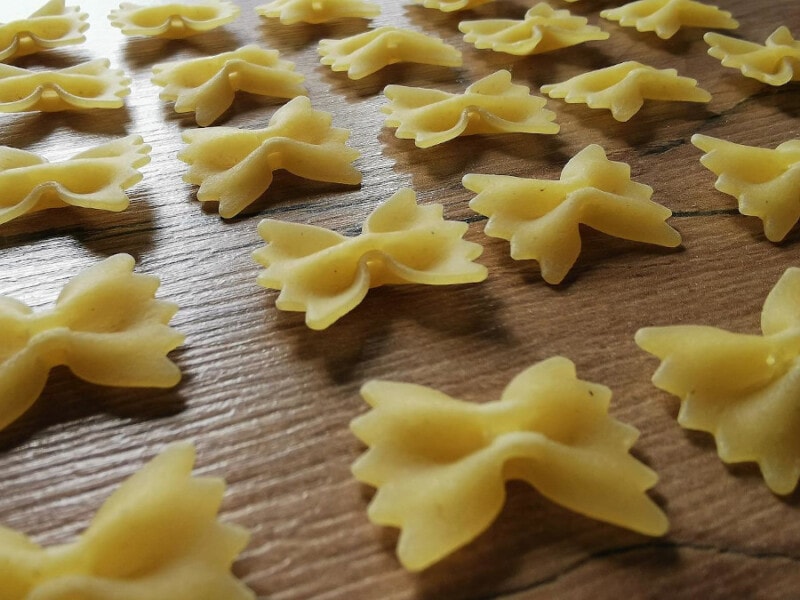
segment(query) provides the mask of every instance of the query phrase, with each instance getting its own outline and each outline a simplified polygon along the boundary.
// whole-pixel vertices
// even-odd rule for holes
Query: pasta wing
[[[181,379],[178,367],[165,355],[183,342],[183,336],[167,325],[177,308],[174,304],[153,298],[160,282],[156,277],[131,273],[135,262],[129,255],[117,254],[80,273],[63,288],[54,309],[37,314],[21,304],[6,298],[0,304],[0,321],[11,334],[0,350],[0,429],[16,419],[35,402],[42,390],[50,369],[58,365],[66,365],[79,377],[93,383],[129,387],[173,387]]]
[[[736,29],[739,25],[730,12],[696,0],[638,0],[618,7],[601,11],[600,16],[609,20],[618,21],[623,27],[634,27],[641,32],[655,32],[661,39],[669,39],[683,27],[726,29]]]
[[[589,25],[586,18],[573,15],[567,10],[555,10],[545,2],[540,2],[529,9],[521,21],[506,19],[485,19],[473,21],[462,21],[459,25],[459,30],[465,34],[464,40],[475,45],[479,49],[489,49],[514,55],[528,55],[544,53],[594,40],[606,40],[610,35],[596,26]]]
[[[249,534],[242,528],[220,522],[217,518],[225,486],[222,479],[191,476],[195,455],[191,444],[176,444],[169,447],[129,479],[107,500],[83,535],[71,544],[45,549],[10,530],[0,530],[0,572],[5,600],[64,600],[69,597],[84,600],[218,600],[253,600],[256,596],[230,572],[231,565],[247,543]]]
[[[644,492],[655,484],[657,476],[628,453],[639,432],[607,416],[610,391],[603,386],[577,380],[573,363],[557,356],[526,369],[509,384],[499,401],[472,405],[423,386],[376,380],[362,386],[362,394],[372,410],[352,421],[351,430],[369,448],[352,466],[356,479],[378,488],[367,513],[373,523],[401,528],[397,550],[400,561],[409,570],[422,570],[476,538],[497,516],[505,500],[505,481],[520,478],[554,501],[586,515],[652,535],[662,535],[667,529],[666,517]]]
[[[191,3],[171,3],[155,6],[142,6],[129,2],[124,2],[109,14],[111,25],[120,29],[124,35],[132,36],[155,37],[169,39],[180,39],[209,31],[234,21],[240,14],[240,8],[231,0],[196,0]]]
[[[10,60],[49,49],[83,43],[86,39],[83,34],[89,26],[87,22],[88,14],[81,12],[78,6],[66,6],[65,0],[50,0],[27,18],[0,25],[0,61]]]
[[[370,288],[388,284],[409,284],[442,285],[482,281],[486,276],[486,268],[473,262],[483,250],[479,245],[462,239],[468,227],[463,223],[443,220],[441,205],[418,206],[412,189],[403,189],[376,208],[366,221],[361,235],[350,238],[319,228],[264,219],[259,226],[259,233],[268,245],[254,252],[254,259],[267,268],[259,275],[258,282],[261,286],[281,290],[275,305],[282,310],[306,312],[306,325],[313,329],[324,329],[356,307]]]
[[[705,153],[700,162],[718,177],[715,184],[716,189],[737,198],[740,212],[745,215],[757,217],[762,220],[766,237],[773,242],[781,242],[800,219],[800,138],[782,143],[775,150],[741,145],[704,135],[694,134],[691,139],[693,144]]]
[[[691,78],[679,76],[674,68],[661,70],[633,61],[628,61],[610,67],[589,72],[559,83],[541,86],[541,91],[553,98],[562,98],[568,103],[585,103],[591,108],[609,109],[616,120],[626,122],[639,111],[646,99],[668,101],[709,102],[712,96],[705,90],[697,86],[697,81]]]
[[[388,114],[385,125],[397,128],[396,137],[415,139],[416,146],[424,148],[448,141],[460,135],[515,132],[554,134],[559,131],[559,126],[553,122],[556,114],[544,108],[546,102],[543,98],[532,96],[526,86],[512,84],[510,72],[502,70],[481,79],[468,87],[463,94],[449,94],[445,92],[389,84],[383,92],[391,103],[381,111]]]
[[[5,191],[0,201],[0,225],[24,214],[50,208],[72,206],[118,212],[126,209],[130,202],[125,190],[139,182],[142,177],[138,169],[149,162],[150,147],[138,136],[129,136],[94,147],[60,163],[49,163],[42,156],[6,147],[0,147],[0,186]]]
[[[584,224],[611,236],[669,247],[678,246],[681,241],[680,234],[664,222],[672,214],[669,209],[650,200],[653,190],[649,186],[631,181],[629,167],[623,163],[609,161],[601,147],[591,144],[566,164],[558,181],[528,179],[497,175],[467,174],[463,179],[463,186],[477,194],[469,206],[478,213],[488,217],[485,234],[511,241],[511,256],[515,259],[533,259],[539,261],[543,279],[552,284],[560,283],[577,260],[581,247],[579,225]]]
[[[732,333],[711,327],[687,326],[644,328],[636,333],[636,342],[641,348],[659,358],[661,363],[653,378],[654,385],[682,399],[678,420],[683,427],[709,432],[715,437],[719,457],[726,462],[757,462],[768,487],[777,494],[788,494],[796,487],[800,473],[800,411],[796,410],[800,402],[800,348],[798,344],[797,303],[800,298],[800,269],[793,268],[786,271],[768,297],[762,313],[763,336]]]

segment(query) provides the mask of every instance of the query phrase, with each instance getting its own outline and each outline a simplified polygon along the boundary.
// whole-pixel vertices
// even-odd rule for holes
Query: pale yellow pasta
[[[768,37],[763,45],[711,32],[705,34],[704,39],[709,46],[708,54],[720,60],[723,66],[740,70],[743,75],[773,86],[780,86],[792,81],[800,81],[800,41],[793,38],[789,29],[781,25]]]
[[[653,377],[653,383],[659,388],[682,399],[677,421],[685,428],[711,433],[715,438],[719,457],[726,463],[757,462],[768,488],[777,494],[789,494],[796,488],[800,474],[800,426],[797,389],[800,371],[800,269],[792,267],[786,271],[766,298],[761,315],[762,335],[738,334],[707,326],[672,326],[643,328],[636,333],[636,343],[644,350],[658,357],[662,362]]]
[[[511,83],[511,73],[505,70],[489,75],[469,86],[463,94],[453,94],[437,90],[396,85],[388,85],[383,92],[390,101],[389,105],[382,108],[382,112],[389,114],[384,125],[397,128],[396,137],[406,139],[415,139],[416,146],[425,148],[445,142],[461,135],[522,132],[527,133],[556,134],[560,128],[554,121],[555,113],[544,108],[546,103],[544,98],[531,95],[528,87]]]
[[[56,366],[65,365],[78,377],[94,384],[127,387],[173,387],[181,377],[178,367],[165,356],[183,342],[184,336],[167,325],[178,306],[153,298],[160,282],[155,276],[133,274],[134,259],[126,254],[117,254],[83,271],[65,285],[53,309],[35,313],[24,304],[6,296],[0,296],[0,330],[3,334],[0,346],[0,430],[15,420],[35,402],[45,386],[49,371]]]
[[[658,475],[628,453],[639,431],[607,415],[612,392],[605,386],[578,380],[573,363],[564,357],[553,357],[525,369],[508,384],[498,402],[466,403],[425,386],[387,381],[368,381],[360,392],[372,409],[350,423],[353,433],[370,448],[351,468],[357,480],[378,488],[367,513],[374,524],[401,528],[397,549],[399,560],[408,570],[422,570],[475,539],[499,515],[505,500],[505,485],[508,480],[523,480],[551,500],[581,514],[652,536],[664,535],[669,525],[665,514],[644,492],[656,484]]]
[[[696,134],[691,137],[691,142],[705,153],[700,162],[718,177],[715,183],[716,189],[737,198],[740,212],[744,215],[755,216],[762,220],[765,234],[770,241],[781,242],[800,219],[800,139],[789,140],[779,145],[775,150],[742,145],[704,135]]]
[[[126,209],[130,201],[124,190],[139,182],[142,177],[138,169],[149,162],[150,147],[138,136],[128,136],[90,149],[61,162],[51,163],[37,154],[8,147],[0,147],[0,189],[4,190],[0,198],[0,225],[25,214],[47,209],[72,206],[118,212]]]
[[[182,137],[188,146],[178,154],[178,158],[191,166],[184,177],[185,182],[200,186],[196,198],[202,202],[219,202],[219,214],[226,219],[235,216],[257,199],[270,187],[274,170],[283,169],[306,179],[351,185],[361,184],[361,173],[350,164],[361,155],[358,151],[345,145],[350,134],[348,130],[331,126],[332,118],[330,113],[313,109],[307,96],[298,96],[275,112],[265,129],[247,130],[228,127],[217,127],[185,131]]]
[[[437,38],[414,31],[390,26],[385,26],[339,40],[327,39],[320,40],[318,50],[323,65],[329,65],[334,72],[346,71],[350,79],[357,80],[372,74],[389,65],[404,62],[427,64],[451,67],[462,66],[462,56],[459,50]]]
[[[191,3],[175,3],[152,6],[143,6],[128,2],[124,2],[109,14],[111,25],[120,29],[124,35],[131,36],[154,37],[170,39],[179,39],[210,31],[234,21],[240,14],[240,8],[231,0],[196,0]]]
[[[590,108],[609,109],[616,120],[623,122],[627,121],[641,109],[645,99],[665,101],[678,101],[708,103],[712,95],[698,86],[695,79],[678,75],[675,69],[659,69],[633,61],[628,61],[606,68],[592,71],[572,78],[560,83],[541,86],[541,91],[553,98],[562,98],[568,103],[586,103]]]
[[[586,18],[573,15],[566,9],[556,10],[544,2],[540,2],[529,9],[522,20],[500,19],[485,19],[459,22],[459,30],[465,34],[464,40],[479,49],[486,49],[516,55],[528,55],[544,53],[594,40],[606,40],[610,35],[596,26],[588,25]]]
[[[466,174],[463,179],[463,186],[478,194],[469,204],[472,209],[489,218],[484,230],[487,235],[511,241],[511,258],[538,260],[543,279],[551,284],[560,283],[577,260],[581,249],[580,224],[586,225],[611,236],[673,248],[681,243],[680,234],[664,222],[672,214],[668,208],[650,200],[653,189],[649,186],[631,181],[629,166],[625,163],[609,161],[600,145],[590,145],[577,154],[565,166],[558,181],[530,179],[498,175]]]
[[[269,18],[278,18],[282,24],[289,25],[299,23],[319,24],[349,18],[361,18],[370,19],[381,14],[380,5],[363,0],[273,0],[273,2],[255,7],[256,12],[262,16]]]
[[[422,5],[426,8],[435,9],[444,12],[452,12],[476,8],[477,7],[495,1],[493,0],[414,0],[414,3]]]
[[[360,304],[370,288],[390,284],[448,285],[483,281],[487,275],[486,268],[472,261],[482,253],[482,246],[462,239],[468,228],[467,223],[443,220],[441,204],[418,206],[413,190],[405,188],[377,207],[365,221],[360,236],[349,238],[319,227],[264,219],[257,229],[267,245],[253,254],[255,260],[267,268],[258,275],[258,283],[267,288],[281,290],[275,305],[280,310],[305,312],[305,323],[312,329],[325,329]]]
[[[65,0],[50,0],[26,19],[0,24],[0,62],[58,47],[83,43],[86,39],[83,34],[89,26],[87,22],[88,14],[80,11],[78,6],[65,6]]]
[[[638,0],[618,7],[601,11],[600,16],[609,20],[617,21],[624,27],[634,27],[641,32],[655,32],[661,39],[669,39],[683,27],[726,29],[736,29],[739,25],[730,12],[695,0]]]
[[[22,534],[0,526],[0,584],[3,600],[216,600],[255,600],[255,595],[231,573],[231,566],[248,542],[249,533],[241,527],[220,522],[217,517],[225,490],[225,480],[212,477],[192,477],[195,453],[191,443],[172,444],[122,484],[102,506],[84,533],[72,543],[44,548]]]
[[[233,51],[207,57],[156,64],[152,69],[154,83],[165,88],[160,95],[161,99],[175,102],[175,112],[180,113],[194,112],[197,124],[203,126],[210,125],[230,107],[237,91],[281,98],[291,98],[308,93],[301,84],[304,79],[303,75],[294,71],[295,63],[280,59],[278,51],[265,49],[251,44]]]
[[[130,94],[130,80],[126,78],[121,70],[111,69],[108,59],[98,59],[75,66],[55,71],[33,71],[0,63],[0,113],[39,111],[47,112],[82,109],[110,109],[123,107],[124,102],[122,98]]]

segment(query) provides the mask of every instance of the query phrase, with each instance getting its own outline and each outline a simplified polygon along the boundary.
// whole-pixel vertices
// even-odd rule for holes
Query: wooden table
[[[119,214],[68,208],[37,213],[0,226],[0,292],[37,307],[50,306],[69,277],[113,253],[128,252],[137,259],[137,272],[157,274],[163,282],[158,295],[181,305],[172,324],[187,335],[186,344],[171,354],[184,373],[180,386],[166,391],[99,388],[56,368],[35,408],[0,434],[0,522],[45,544],[66,542],[79,533],[112,490],[171,441],[192,439],[198,447],[197,473],[224,476],[229,485],[221,517],[251,529],[253,539],[234,570],[262,598],[745,598],[791,598],[799,594],[800,528],[796,493],[784,499],[770,493],[754,464],[726,466],[718,459],[711,436],[684,431],[675,422],[679,402],[649,383],[658,362],[635,346],[632,335],[640,326],[697,323],[757,334],[762,301],[785,268],[800,264],[796,231],[779,245],[766,241],[759,220],[738,214],[734,199],[717,191],[689,139],[695,131],[765,148],[799,135],[800,87],[773,88],[745,78],[707,55],[701,31],[686,30],[667,41],[598,18],[599,9],[621,2],[556,2],[611,32],[610,39],[538,56],[517,58],[467,46],[457,28],[460,18],[521,17],[526,4],[500,0],[464,14],[446,14],[409,4],[382,0],[383,13],[371,25],[397,24],[440,36],[465,52],[462,69],[398,64],[356,83],[318,63],[317,41],[364,31],[367,21],[287,26],[255,16],[256,0],[237,0],[243,14],[233,25],[184,41],[126,39],[105,19],[114,1],[81,0],[91,19],[85,45],[19,59],[16,66],[60,68],[105,55],[132,78],[132,92],[123,110],[0,115],[0,140],[6,145],[43,153],[52,160],[125,134],[140,134],[154,149],[128,210]],[[370,524],[365,509],[373,490],[354,481],[348,467],[364,449],[347,428],[350,420],[367,409],[358,388],[372,377],[426,384],[462,399],[479,402],[497,399],[506,382],[526,366],[555,354],[574,360],[580,377],[612,388],[612,414],[642,431],[633,453],[661,475],[651,495],[670,517],[670,533],[656,540],[580,516],[552,504],[525,485],[510,483],[506,507],[494,525],[470,545],[420,575],[403,571],[394,554],[397,532]],[[149,79],[153,63],[214,54],[249,43],[276,48],[303,73],[314,107],[334,113],[334,125],[351,129],[364,184],[354,187],[313,182],[280,173],[260,201],[239,218],[225,220],[195,200],[196,188],[182,182],[181,132],[196,126],[191,115],[177,115]],[[301,314],[276,311],[276,293],[255,285],[259,268],[249,255],[262,244],[255,227],[263,216],[322,226],[353,235],[372,209],[404,185],[413,187],[422,203],[443,202],[446,217],[470,222],[467,239],[482,244],[490,278],[482,284],[442,287],[407,286],[373,289],[359,307],[324,332],[309,331]],[[653,186],[655,200],[669,207],[685,243],[674,251],[623,241],[586,230],[580,258],[565,282],[554,287],[542,282],[536,262],[511,260],[508,243],[483,235],[485,220],[471,212],[461,176],[473,172],[556,179],[566,161],[590,142],[603,145],[611,159],[630,163],[634,180]],[[652,102],[627,123],[616,123],[607,112],[549,99],[562,131],[556,136],[518,134],[463,138],[423,151],[383,126],[384,85],[398,83],[456,91],[500,68],[509,69],[515,82],[537,87],[630,58],[696,78],[714,97],[708,105]],[[742,24],[736,35],[760,43],[781,23],[800,35],[800,11],[795,0],[719,0]],[[219,124],[262,128],[280,104],[241,93]],[[31,12],[36,2],[25,6],[3,7],[3,19]]]

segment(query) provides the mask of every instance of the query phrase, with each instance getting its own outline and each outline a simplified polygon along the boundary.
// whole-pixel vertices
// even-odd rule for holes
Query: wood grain
[[[586,0],[565,6],[612,33],[610,39],[535,57],[518,58],[473,49],[456,29],[460,18],[521,17],[527,4],[503,0],[457,16],[386,0],[374,25],[397,24],[440,36],[465,52],[462,69],[398,64],[356,83],[318,63],[316,42],[364,31],[368,22],[286,26],[254,15],[255,0],[239,0],[243,17],[225,28],[184,41],[126,39],[107,23],[110,0],[81,0],[91,19],[86,45],[19,59],[17,66],[59,68],[106,55],[134,80],[126,108],[107,112],[0,115],[0,143],[62,159],[81,149],[126,134],[139,134],[153,146],[152,160],[132,194],[131,208],[119,214],[70,209],[45,211],[0,226],[0,292],[39,308],[51,304],[67,279],[106,256],[125,251],[137,258],[137,270],[161,276],[160,296],[182,306],[173,323],[188,339],[173,355],[185,375],[181,385],[168,391],[104,388],[81,382],[64,369],[56,369],[36,407],[0,435],[0,522],[48,544],[67,541],[82,530],[112,489],[172,440],[194,439],[198,447],[198,472],[224,476],[229,485],[222,517],[251,529],[254,537],[235,569],[260,598],[695,598],[796,598],[800,575],[800,520],[797,493],[783,499],[770,494],[754,465],[725,466],[718,460],[711,437],[682,430],[675,424],[678,402],[649,383],[657,362],[634,346],[633,334],[640,326],[698,322],[754,334],[764,297],[787,266],[800,264],[799,234],[778,245],[766,242],[758,220],[738,215],[733,199],[716,191],[689,138],[695,131],[768,148],[799,134],[800,88],[796,83],[775,89],[744,78],[707,55],[701,31],[687,30],[666,41],[598,19],[599,9],[620,3]],[[498,521],[475,542],[422,574],[407,574],[393,556],[397,532],[369,524],[365,510],[372,491],[353,480],[348,466],[364,450],[348,430],[349,420],[366,409],[357,391],[364,380],[379,377],[430,385],[454,396],[477,402],[496,399],[507,382],[525,366],[558,353],[573,359],[581,377],[613,388],[612,413],[643,432],[633,451],[662,477],[651,494],[670,516],[671,532],[655,540],[579,516],[550,503],[523,485],[509,484],[507,505]],[[149,80],[153,63],[231,51],[248,42],[276,48],[304,74],[313,105],[334,114],[334,125],[350,128],[364,178],[360,188],[309,182],[282,173],[246,215],[226,221],[194,199],[196,189],[180,180],[187,167],[176,159],[183,131],[195,126],[191,116],[177,116]],[[369,211],[403,185],[415,188],[422,202],[442,202],[447,217],[471,222],[467,239],[481,243],[490,276],[484,284],[437,288],[414,286],[376,289],[350,314],[324,332],[307,330],[301,314],[279,312],[273,307],[277,293],[257,287],[250,253],[261,245],[255,226],[262,216],[320,225],[354,235]],[[654,199],[670,207],[685,244],[675,251],[652,248],[585,231],[582,256],[563,285],[543,283],[535,263],[510,260],[507,243],[483,236],[484,219],[469,211],[461,177],[470,171],[555,179],[566,161],[589,142],[603,145],[612,159],[630,163],[634,179],[654,187]],[[696,78],[714,95],[710,104],[650,103],[628,123],[617,123],[605,112],[549,99],[562,129],[558,136],[513,135],[464,138],[423,151],[383,127],[383,85],[397,83],[458,91],[500,67],[510,69],[516,83],[538,86],[631,58]],[[742,24],[736,35],[761,42],[781,23],[800,33],[800,12],[796,0],[719,0]],[[273,101],[241,95],[220,124],[261,128],[279,105]]]

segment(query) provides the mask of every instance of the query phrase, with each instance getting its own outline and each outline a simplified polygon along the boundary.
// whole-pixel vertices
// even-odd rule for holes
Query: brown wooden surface
[[[68,208],[30,215],[0,227],[0,291],[36,307],[49,307],[68,278],[107,256],[124,251],[137,257],[137,271],[161,276],[160,297],[180,303],[174,325],[189,337],[172,356],[185,375],[175,390],[129,390],[92,386],[57,368],[36,407],[0,435],[0,524],[25,532],[45,544],[68,541],[79,533],[112,490],[170,441],[192,439],[198,447],[198,473],[225,476],[229,486],[222,517],[251,529],[252,541],[234,569],[261,598],[538,598],[797,597],[800,581],[800,519],[797,493],[782,499],[770,493],[754,465],[724,466],[709,435],[683,431],[675,422],[679,402],[649,383],[657,362],[636,347],[632,335],[641,326],[697,322],[755,334],[763,299],[786,267],[800,264],[797,232],[779,246],[765,240],[759,220],[738,215],[733,199],[716,191],[689,138],[695,131],[767,148],[798,135],[799,86],[772,88],[747,79],[710,57],[699,30],[687,30],[668,41],[599,19],[598,10],[621,2],[551,0],[611,32],[611,39],[538,56],[515,58],[466,46],[456,26],[461,18],[521,17],[526,5],[504,0],[455,16],[388,0],[372,25],[399,24],[440,36],[464,50],[463,69],[398,64],[357,83],[318,64],[316,41],[363,32],[367,21],[287,26],[255,16],[256,0],[239,0],[243,14],[233,25],[184,41],[127,39],[107,23],[110,0],[80,0],[92,23],[85,45],[20,59],[17,66],[59,68],[106,55],[133,78],[132,92],[123,110],[0,116],[0,143],[62,159],[86,147],[127,134],[141,134],[154,150],[128,210],[119,214]],[[395,559],[396,531],[371,525],[364,511],[373,491],[353,480],[348,467],[364,449],[348,430],[348,421],[365,410],[358,387],[372,377],[427,384],[454,396],[473,401],[496,400],[507,382],[524,367],[558,353],[575,361],[580,377],[612,387],[612,414],[642,430],[633,453],[661,474],[652,495],[670,517],[671,531],[657,540],[585,518],[555,506],[524,485],[510,483],[506,507],[494,525],[475,542],[422,574],[407,574]],[[351,144],[360,150],[361,188],[310,182],[280,173],[264,197],[245,216],[227,221],[195,200],[195,188],[180,181],[187,167],[176,159],[182,131],[195,126],[191,116],[177,116],[149,80],[152,64],[231,50],[250,42],[276,48],[304,74],[314,107],[334,113],[334,125],[352,129]],[[471,222],[467,238],[482,244],[490,278],[481,284],[441,288],[412,286],[373,289],[361,306],[323,333],[306,329],[302,314],[276,311],[276,292],[257,287],[250,253],[261,245],[255,226],[263,216],[319,225],[354,235],[370,210],[402,186],[413,186],[423,203],[442,202],[447,217]],[[536,263],[510,260],[507,242],[483,236],[484,219],[471,212],[461,178],[468,171],[556,179],[565,161],[590,142],[604,145],[611,159],[630,163],[634,178],[655,188],[654,198],[675,211],[671,223],[684,237],[681,249],[664,250],[584,231],[584,252],[564,284],[550,287],[541,280]],[[397,83],[458,91],[497,68],[511,69],[515,82],[537,86],[630,58],[697,78],[714,96],[710,104],[650,103],[628,123],[616,123],[607,112],[549,99],[562,130],[558,136],[513,135],[464,138],[424,151],[382,127],[383,85]],[[796,0],[718,0],[742,23],[737,35],[760,43],[781,23],[800,35],[800,12]],[[241,94],[219,124],[262,128],[279,103]],[[36,1],[3,2],[1,21],[34,10]]]

